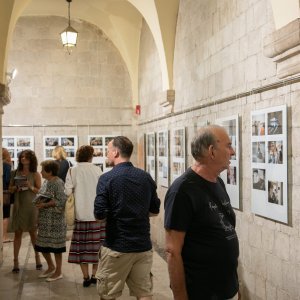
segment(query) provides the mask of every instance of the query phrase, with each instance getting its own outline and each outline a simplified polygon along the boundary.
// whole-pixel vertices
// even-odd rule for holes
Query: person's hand
[[[40,209],[46,208],[46,203],[38,202],[36,205],[37,208]]]

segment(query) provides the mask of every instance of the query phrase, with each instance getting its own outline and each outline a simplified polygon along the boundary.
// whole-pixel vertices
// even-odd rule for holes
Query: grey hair
[[[223,129],[224,131],[223,127],[216,125],[210,125],[204,127],[199,130],[197,135],[196,135],[191,143],[191,153],[195,160],[198,161],[200,159],[205,157],[208,149],[210,145],[212,145],[217,148],[217,138],[214,132],[215,129]]]

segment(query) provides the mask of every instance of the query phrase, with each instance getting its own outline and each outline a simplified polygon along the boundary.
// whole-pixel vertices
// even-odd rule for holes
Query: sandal
[[[35,256],[36,264],[36,270],[42,270],[42,263],[41,265],[40,257],[38,253],[37,252]]]
[[[12,272],[16,274],[20,272],[20,271],[19,267],[14,267],[12,270]]]
[[[97,282],[97,278],[96,280],[95,275],[92,275],[90,281],[91,284],[96,284]]]
[[[83,285],[83,287],[89,287],[91,283],[89,276],[88,278],[84,278]]]
[[[12,270],[12,272],[16,274],[20,272],[18,261],[18,259],[14,259],[14,266]]]

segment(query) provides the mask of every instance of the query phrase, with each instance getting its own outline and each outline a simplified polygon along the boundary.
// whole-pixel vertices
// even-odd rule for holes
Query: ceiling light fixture
[[[7,80],[7,81],[8,86],[15,77],[16,77],[17,73],[17,69],[14,68],[11,72],[6,72]]]
[[[63,46],[67,49],[68,53],[71,54],[72,48],[76,46],[77,41],[77,37],[78,33],[72,26],[71,28],[70,19],[70,2],[71,4],[72,0],[66,0],[68,3],[68,26],[61,34],[61,38]]]

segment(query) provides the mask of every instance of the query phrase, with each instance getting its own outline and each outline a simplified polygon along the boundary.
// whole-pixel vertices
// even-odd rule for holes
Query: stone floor
[[[3,248],[4,256],[4,261],[0,268],[0,299],[6,300],[29,300],[66,299],[81,299],[88,300],[99,299],[95,285],[85,288],[82,287],[82,274],[78,265],[67,263],[67,252],[63,257],[63,279],[54,282],[48,283],[43,279],[39,279],[38,276],[42,271],[35,271],[35,265],[34,254],[28,234],[24,234],[22,245],[19,257],[20,271],[19,275],[11,273],[13,261],[13,243],[5,243]],[[152,272],[154,276],[154,300],[172,300],[172,295],[168,286],[169,284],[166,262],[159,256],[157,252],[154,252],[154,260]],[[136,298],[130,297],[127,287],[123,293],[122,297],[117,298],[121,300],[130,300]],[[69,248],[71,232],[68,232],[67,250]],[[46,263],[43,259],[44,270],[46,267]]]

